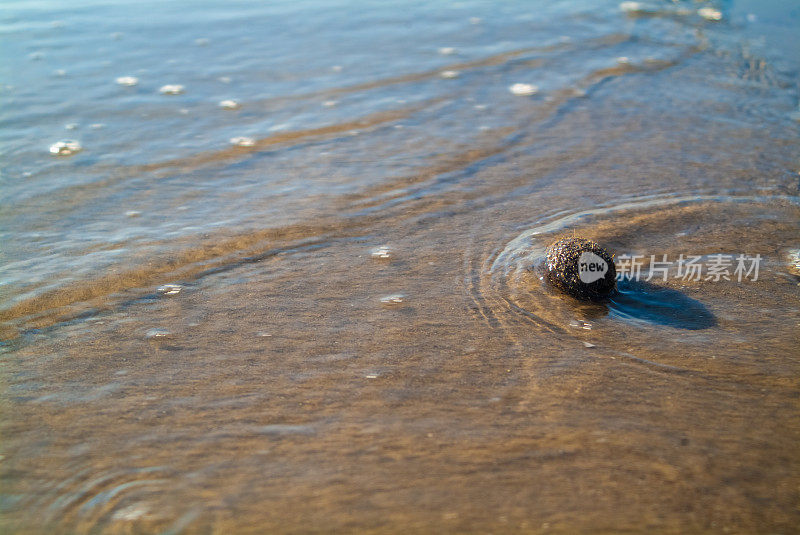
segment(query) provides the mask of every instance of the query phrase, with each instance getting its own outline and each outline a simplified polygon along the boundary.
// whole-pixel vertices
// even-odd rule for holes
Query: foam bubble
[[[148,508],[139,504],[133,504],[115,512],[112,518],[115,520],[119,520],[128,522],[136,520],[146,515],[150,512]]]
[[[457,78],[460,74],[460,72],[455,70],[445,70],[440,73],[440,77],[447,79],[452,79]]]
[[[116,83],[120,85],[129,87],[136,86],[139,82],[139,78],[132,76],[122,76],[117,78],[116,79]]]
[[[519,96],[530,96],[536,94],[539,90],[538,86],[532,84],[524,83],[515,83],[509,87],[509,91],[513,94]]]
[[[438,53],[442,55],[450,55],[455,54],[456,50],[454,47],[442,47],[438,49]]]
[[[641,11],[643,7],[640,2],[630,1],[625,1],[619,4],[620,10],[627,13],[633,13]]]
[[[179,294],[182,290],[182,286],[175,284],[166,284],[157,288],[157,292],[162,295],[169,296],[175,295]]]
[[[178,95],[184,93],[185,89],[184,85],[176,84],[169,84],[162,86],[159,90],[160,94],[171,95]]]
[[[380,302],[385,305],[389,306],[396,305],[404,303],[405,299],[405,295],[397,293],[399,294],[393,294],[385,296],[380,298]]]
[[[700,16],[709,21],[720,21],[722,18],[722,13],[718,10],[708,7],[700,8],[697,12]]]
[[[371,252],[371,257],[375,259],[389,259],[391,256],[391,251],[389,247],[385,245],[373,249]]]
[[[231,99],[226,99],[228,100],[223,100],[219,102],[219,106],[222,108],[227,109],[236,109],[240,108],[240,105],[238,101]]]
[[[157,328],[154,328],[147,331],[145,335],[147,339],[151,339],[168,338],[173,334],[169,330]]]
[[[50,146],[49,150],[51,154],[58,155],[71,155],[76,153],[82,150],[82,147],[78,141],[72,140],[64,140],[55,143]]]
[[[790,269],[796,273],[800,273],[800,249],[795,250],[790,250],[787,254]]]
[[[229,140],[231,144],[242,147],[251,147],[255,145],[255,142],[252,138],[244,136],[237,136],[239,137],[234,137]]]

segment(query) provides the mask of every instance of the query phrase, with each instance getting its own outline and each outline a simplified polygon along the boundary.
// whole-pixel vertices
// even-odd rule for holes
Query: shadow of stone
[[[625,280],[618,283],[618,291],[605,302],[610,314],[633,323],[639,322],[666,326],[679,329],[694,330],[701,330],[715,326],[717,322],[713,314],[700,302],[687,296],[681,292],[642,281]]]

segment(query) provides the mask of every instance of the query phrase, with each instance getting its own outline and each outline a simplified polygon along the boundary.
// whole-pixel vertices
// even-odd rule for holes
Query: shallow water
[[[791,532],[800,520],[798,341],[800,272],[794,262],[800,243],[798,63],[800,12],[780,2],[650,2],[620,7],[619,2],[329,2],[60,3],[8,1],[1,17],[0,319],[3,323],[0,527],[11,532],[545,532]],[[687,281],[673,268],[662,278],[624,282],[607,302],[587,304],[559,295],[542,281],[537,266],[553,239],[583,235],[624,256],[651,257],[760,255],[758,278]],[[51,145],[76,140],[81,148],[53,155]]]

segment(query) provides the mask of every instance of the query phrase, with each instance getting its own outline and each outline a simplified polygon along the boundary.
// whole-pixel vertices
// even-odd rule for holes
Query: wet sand
[[[631,324],[612,318],[602,306],[581,305],[542,291],[531,281],[514,281],[473,266],[486,253],[452,254],[447,237],[464,217],[449,216],[420,227],[413,218],[392,228],[392,234],[333,239],[323,246],[299,247],[188,284],[177,296],[144,299],[57,331],[34,335],[6,361],[16,372],[14,415],[4,431],[20,449],[12,472],[30,493],[28,526],[54,525],[85,532],[98,523],[108,529],[154,531],[185,523],[190,531],[410,531],[415,532],[618,531],[790,531],[796,518],[797,412],[796,314],[787,318],[784,310],[797,307],[796,278],[767,268],[760,283],[660,285],[679,294],[668,298],[701,303],[714,325],[696,316],[676,325]],[[800,209],[787,205],[784,226],[768,223],[716,242],[709,215],[763,215],[764,206],[718,206],[713,203],[674,211],[674,218],[648,213],[632,235],[591,224],[610,243],[666,245],[686,225],[705,227],[693,239],[727,251],[753,238],[752,251],[772,256],[775,238],[792,236]],[[391,239],[391,259],[372,260],[369,246]],[[379,298],[400,291],[404,302],[387,306]],[[162,328],[172,334],[146,339],[147,328]],[[485,219],[483,232],[474,231],[473,248],[489,233]],[[613,216],[612,223],[638,220],[635,214]],[[592,324],[590,329],[570,327],[570,319]]]
[[[672,11],[625,13],[612,4],[558,15],[577,36],[545,43],[521,42],[531,20],[464,9],[459,32],[488,25],[512,42],[507,48],[455,59],[426,44],[438,64],[388,75],[243,101],[237,120],[252,125],[253,147],[228,147],[228,127],[211,118],[212,100],[187,102],[209,133],[208,148],[159,145],[160,158],[139,147],[102,159],[86,137],[84,152],[65,159],[11,151],[10,174],[34,168],[28,187],[9,185],[0,216],[5,233],[0,464],[0,529],[14,533],[792,533],[800,521],[799,271],[792,264],[800,226],[795,72],[743,45],[736,9],[725,12],[727,26]],[[762,255],[758,280],[662,280],[620,283],[620,295],[605,303],[583,303],[543,285],[535,265],[549,242],[571,235],[585,236],[621,255]],[[309,121],[277,132],[257,122],[283,108]],[[325,101],[347,95],[358,100],[322,122]],[[533,97],[513,95],[509,81],[541,83]],[[458,49],[500,36],[464,33]],[[160,107],[142,98],[146,112],[157,118]],[[149,118],[124,119],[147,130]],[[460,71],[452,80],[438,75],[442,70]],[[112,130],[118,109],[105,117]]]

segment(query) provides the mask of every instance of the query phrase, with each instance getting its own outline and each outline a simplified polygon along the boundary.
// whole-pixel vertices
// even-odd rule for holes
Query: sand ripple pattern
[[[671,285],[621,285],[621,295],[604,304],[583,303],[558,293],[543,281],[540,268],[548,245],[559,238],[574,235],[587,235],[614,248],[633,240],[619,238],[621,232],[636,232],[637,238],[657,251],[668,253],[675,259],[678,253],[668,241],[680,232],[673,224],[694,224],[694,217],[700,226],[714,222],[715,215],[730,210],[741,210],[746,214],[749,207],[773,204],[785,205],[791,213],[800,205],[794,196],[707,195],[699,194],[683,196],[652,196],[645,198],[632,198],[616,204],[572,213],[560,213],[542,220],[513,239],[504,247],[481,256],[472,251],[465,260],[465,289],[476,317],[489,327],[500,330],[511,340],[524,339],[532,329],[543,334],[586,341],[589,348],[601,343],[616,349],[619,355],[643,362],[623,350],[632,338],[646,336],[650,329],[669,328],[699,332],[716,326],[715,318],[702,304]],[[631,229],[631,221],[640,222],[641,230]],[[646,364],[666,369],[671,367],[647,361]],[[735,247],[719,241],[719,247]],[[616,253],[632,253],[628,249]]]

